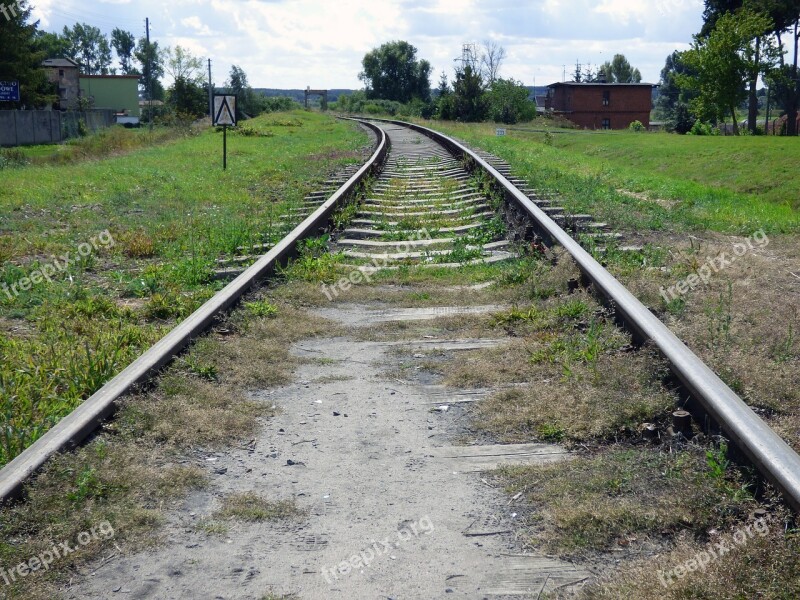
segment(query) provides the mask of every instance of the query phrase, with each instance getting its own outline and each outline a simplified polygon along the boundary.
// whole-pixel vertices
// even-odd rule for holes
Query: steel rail
[[[800,511],[800,456],[663,323],[578,243],[533,202],[487,162],[474,152],[449,136],[422,126],[393,120],[384,121],[411,128],[433,139],[458,156],[468,157],[489,174],[501,185],[509,199],[526,212],[551,240],[561,245],[573,258],[581,271],[613,306],[624,325],[640,338],[654,342],[669,363],[671,370],[691,395],[763,476],[775,485],[795,511]]]
[[[266,254],[210,299],[67,416],[62,419],[45,434],[0,470],[0,503],[19,495],[26,480],[34,473],[53,455],[78,444],[88,437],[114,411],[117,400],[138,385],[145,383],[210,326],[219,315],[230,308],[249,290],[294,253],[297,242],[317,232],[327,224],[338,205],[370,174],[383,163],[389,148],[389,139],[380,128],[368,123],[364,123],[377,134],[376,149],[366,163],[324,203],[303,221]]]

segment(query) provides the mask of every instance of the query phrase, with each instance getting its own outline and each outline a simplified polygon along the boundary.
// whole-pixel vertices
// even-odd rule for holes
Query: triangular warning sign
[[[214,96],[214,114],[213,125],[230,125],[232,126],[236,124],[235,111],[236,96],[230,95],[222,95],[218,96]]]

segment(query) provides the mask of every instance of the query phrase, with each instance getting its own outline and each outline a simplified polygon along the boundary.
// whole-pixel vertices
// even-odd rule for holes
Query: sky
[[[142,37],[145,18],[150,17],[152,38],[162,47],[180,45],[203,59],[211,58],[214,83],[222,84],[234,63],[244,69],[252,87],[285,88],[363,88],[358,76],[364,54],[390,40],[406,40],[418,49],[418,56],[432,63],[431,85],[435,87],[443,70],[452,81],[453,69],[465,43],[481,45],[487,40],[502,45],[508,54],[499,75],[519,80],[528,85],[545,85],[571,78],[577,61],[596,67],[621,52],[641,71],[645,82],[657,83],[667,55],[676,49],[685,50],[702,25],[703,0],[491,0],[167,0],[29,0],[42,29],[55,32],[78,21],[88,23],[108,34],[116,26]]]

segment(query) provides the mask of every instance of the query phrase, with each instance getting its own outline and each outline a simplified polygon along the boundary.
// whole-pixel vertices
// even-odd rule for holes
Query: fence
[[[109,109],[95,109],[97,110],[64,112],[48,110],[19,111],[15,110],[0,110],[0,146],[15,146],[39,144],[57,143],[79,135],[81,122],[85,124],[86,130],[93,132],[105,127],[115,124],[114,112]]]

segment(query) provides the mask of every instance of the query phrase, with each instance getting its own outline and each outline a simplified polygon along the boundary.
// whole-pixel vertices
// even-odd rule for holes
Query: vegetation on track
[[[86,152],[65,160],[44,160],[0,170],[0,405],[0,465],[14,457],[222,286],[211,278],[218,259],[248,253],[248,246],[276,242],[295,223],[280,216],[297,205],[338,166],[362,161],[360,151],[367,143],[366,135],[352,126],[323,115],[299,112],[269,114],[248,122],[228,139],[228,171],[221,170],[221,134],[213,130],[160,133],[148,144],[146,133],[116,129],[81,143]],[[85,245],[101,235],[114,241],[89,248]],[[91,158],[105,152],[111,158]]]

